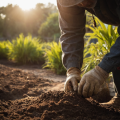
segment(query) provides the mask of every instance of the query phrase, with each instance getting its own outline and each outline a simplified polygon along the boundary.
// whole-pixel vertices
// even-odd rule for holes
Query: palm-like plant
[[[62,62],[61,55],[62,57],[62,52],[60,43],[59,43],[52,41],[54,42],[49,43],[45,50],[45,57],[46,61],[44,67],[45,69],[47,67],[52,69],[55,70],[56,73],[59,74],[65,74],[66,72],[66,70],[63,65]]]
[[[10,42],[8,41],[4,41],[0,42],[0,59],[8,59],[8,55],[10,46]]]
[[[39,39],[34,38],[33,39],[31,35],[29,35],[26,37],[22,36],[24,35],[22,34],[21,33],[17,39],[12,41],[11,46],[11,48],[9,52],[9,59],[11,59],[19,63],[25,64],[28,63],[36,63],[43,62],[44,60],[43,53],[41,45],[38,40]]]
[[[85,45],[84,54],[83,66],[82,68],[83,74],[94,68],[94,67],[100,63],[104,56],[106,54],[111,51],[110,50],[111,46],[115,43],[116,39],[120,36],[119,35],[117,32],[117,27],[115,27],[111,25],[106,26],[105,24],[101,22],[98,18],[95,18],[96,21],[99,26],[94,28],[88,25],[85,26],[87,27],[93,31],[92,33],[86,33],[85,37],[89,37],[89,38]],[[92,39],[96,39],[99,41],[96,44],[94,43],[89,44]],[[89,54],[89,57],[86,56]]]

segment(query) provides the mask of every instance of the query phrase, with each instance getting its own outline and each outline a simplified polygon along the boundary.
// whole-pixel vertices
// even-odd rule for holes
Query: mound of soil
[[[34,96],[42,95],[40,94],[43,93],[47,91],[52,87],[57,85],[60,82],[54,82],[50,80],[46,79],[43,79],[38,77],[33,74],[24,72],[21,71],[23,70],[18,69],[14,69],[9,67],[3,66],[5,65],[0,65],[0,99],[3,100],[12,100],[19,99],[29,96],[31,97]]]
[[[58,120],[119,120],[120,118],[120,107],[117,109],[113,108],[112,106],[107,108],[102,107],[99,103],[101,101],[107,101],[111,98],[109,95],[109,91],[105,90],[104,90],[97,96],[92,97],[94,98],[86,98],[88,99],[83,98],[76,93],[65,93],[62,91],[49,91],[52,87],[57,86],[58,82],[54,82],[49,80],[36,77],[34,74],[27,73],[20,71],[22,70],[14,69],[10,68],[3,65],[0,65],[0,120],[20,120],[24,119],[25,120]]]

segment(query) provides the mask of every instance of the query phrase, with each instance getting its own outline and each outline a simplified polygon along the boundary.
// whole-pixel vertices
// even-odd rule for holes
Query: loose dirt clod
[[[43,80],[45,79],[38,78],[32,74],[22,72],[22,71],[14,69],[1,65],[0,66],[0,120],[15,120],[13,119],[19,120],[23,120],[21,119],[28,120],[120,120],[120,109],[116,109],[112,107],[108,108],[104,108],[100,106],[99,102],[102,101],[100,100],[105,101],[110,99],[107,91],[106,90],[106,95],[104,91],[104,95],[99,94],[99,96],[94,96],[93,98],[89,98],[85,99],[81,97],[76,93],[65,93],[61,91],[47,91],[47,87],[48,88],[52,87],[58,84],[53,82],[52,83],[48,80]]]

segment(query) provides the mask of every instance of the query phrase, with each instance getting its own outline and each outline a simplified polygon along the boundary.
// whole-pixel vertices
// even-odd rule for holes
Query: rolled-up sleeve
[[[118,37],[115,43],[111,48],[109,53],[105,55],[103,59],[102,60],[98,65],[99,66],[107,72],[109,73],[114,71],[117,67],[120,67],[120,37]],[[119,28],[120,30],[120,25]]]
[[[68,69],[72,67],[76,67],[80,69],[82,67],[83,59],[84,40],[85,28],[86,19],[85,10],[84,8],[81,8],[77,6],[69,7],[63,7],[57,3],[58,4],[59,14],[59,23],[61,31],[60,44],[61,42],[62,52],[62,57],[63,65],[64,65],[66,69]]]

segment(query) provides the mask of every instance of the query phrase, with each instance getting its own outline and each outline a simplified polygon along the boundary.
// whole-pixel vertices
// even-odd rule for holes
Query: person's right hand
[[[95,66],[95,68],[84,74],[82,78],[81,79],[78,89],[78,94],[86,98],[89,97],[93,96],[94,95],[98,94],[98,91],[99,93],[101,87],[108,77],[109,75],[109,73],[108,73],[104,70],[98,66]]]
[[[78,83],[79,83],[81,78],[80,75],[80,70],[77,68],[73,67],[67,70],[67,76],[66,81],[64,87],[64,91],[67,92],[78,91]]]

